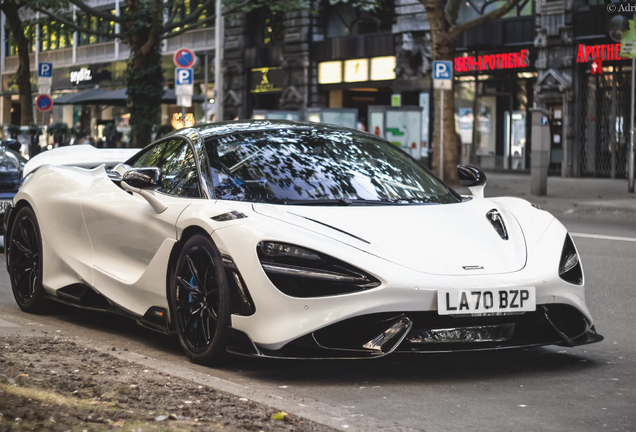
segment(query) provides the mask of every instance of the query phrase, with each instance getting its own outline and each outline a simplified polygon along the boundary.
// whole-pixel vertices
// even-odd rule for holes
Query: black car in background
[[[20,145],[18,141],[9,139],[0,142],[0,220],[4,219],[4,213],[6,208],[12,201],[19,188],[22,178],[22,172],[27,160],[19,153]],[[0,235],[4,234],[4,227],[0,225]]]

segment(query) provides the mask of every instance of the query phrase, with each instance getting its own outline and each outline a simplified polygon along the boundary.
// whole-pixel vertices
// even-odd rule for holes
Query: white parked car
[[[167,333],[176,333],[186,354],[196,363],[219,364],[227,360],[229,353],[284,358],[351,358],[378,357],[394,352],[460,351],[554,344],[572,346],[601,341],[585,302],[584,275],[575,246],[563,225],[550,214],[518,198],[483,198],[485,175],[476,168],[459,166],[461,183],[470,187],[474,196],[460,196],[414,159],[387,141],[355,130],[313,123],[244,121],[182,129],[143,149],[113,170],[44,165],[28,174],[5,221],[8,237],[7,264],[16,301],[24,311],[35,312],[54,307],[56,302],[132,316],[139,324]]]

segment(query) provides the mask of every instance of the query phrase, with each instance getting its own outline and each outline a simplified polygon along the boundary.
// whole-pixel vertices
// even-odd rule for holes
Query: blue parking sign
[[[193,69],[189,68],[176,68],[176,74],[175,78],[176,82],[176,85],[193,85]]]
[[[48,63],[40,62],[38,65],[38,77],[52,77],[53,70],[52,63]]]
[[[433,61],[433,78],[436,80],[440,79],[445,80],[451,80],[453,75],[452,70],[452,61]]]

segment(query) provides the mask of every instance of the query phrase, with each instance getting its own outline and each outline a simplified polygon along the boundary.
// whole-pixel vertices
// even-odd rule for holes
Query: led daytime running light
[[[262,242],[258,245],[263,255],[270,257],[290,257],[313,261],[321,261],[320,256],[306,249],[288,244],[273,242]]]

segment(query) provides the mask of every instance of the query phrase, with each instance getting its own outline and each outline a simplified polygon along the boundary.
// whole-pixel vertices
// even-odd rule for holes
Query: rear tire
[[[5,238],[5,249],[8,254],[7,260],[13,294],[19,307],[26,312],[33,313],[42,312],[47,304],[45,291],[42,285],[42,241],[39,226],[36,215],[30,207],[23,207],[17,213],[10,232]]]
[[[187,241],[181,250],[170,281],[170,299],[171,311],[181,346],[193,363],[218,366],[226,363],[230,357],[227,351],[227,340],[230,323],[230,305],[228,284],[220,253],[210,238],[201,234],[196,234]]]

